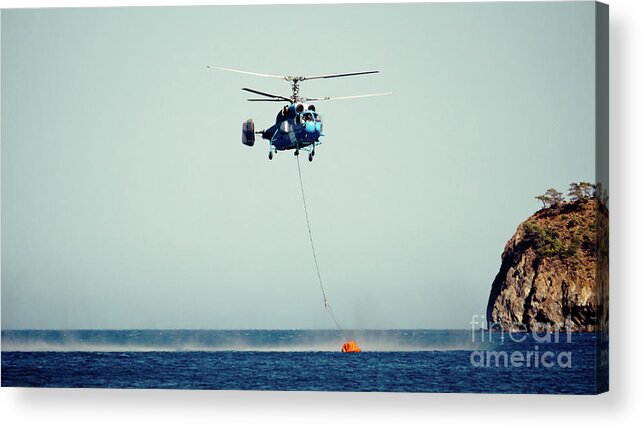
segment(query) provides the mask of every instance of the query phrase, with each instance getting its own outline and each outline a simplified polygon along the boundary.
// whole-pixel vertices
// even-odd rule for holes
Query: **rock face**
[[[601,295],[596,296],[596,278],[606,279],[608,285],[608,234],[608,215],[602,204],[598,204],[595,198],[566,203],[562,202],[552,207],[540,210],[521,224],[503,250],[501,268],[492,285],[486,315],[490,328],[511,331],[527,330],[539,331],[557,328],[572,331],[595,331],[597,319],[605,316],[603,307],[597,307]]]

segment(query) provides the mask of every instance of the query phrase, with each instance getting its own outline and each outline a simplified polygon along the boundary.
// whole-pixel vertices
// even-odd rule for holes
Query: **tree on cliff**
[[[555,189],[550,187],[545,194],[534,197],[542,203],[544,208],[552,207],[561,203],[564,202],[563,194]]]
[[[571,202],[575,202],[579,200],[588,199],[595,196],[595,191],[596,187],[592,184],[587,182],[581,182],[579,183],[570,183],[568,193],[569,198]]]

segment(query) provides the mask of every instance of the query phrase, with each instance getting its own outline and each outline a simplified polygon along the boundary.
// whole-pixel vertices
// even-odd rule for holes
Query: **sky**
[[[570,182],[595,181],[594,3],[527,3],[257,6],[3,10],[1,14],[2,156],[1,293],[2,329],[167,328],[231,329],[332,328],[333,324],[324,309],[308,238],[295,160],[292,152],[279,153],[269,162],[266,140],[250,148],[241,144],[241,122],[253,117],[259,129],[272,125],[279,103],[247,103],[241,86],[289,96],[288,82],[206,69],[213,65],[278,75],[311,75],[376,69],[379,75],[302,82],[302,96],[341,96],[392,91],[392,96],[318,103],[326,134],[313,163],[301,158],[303,180],[319,264],[328,298],[340,323],[347,328],[468,328],[473,315],[484,315],[492,282],[499,269],[503,248],[520,223],[540,207],[534,197],[552,186],[565,192]]]

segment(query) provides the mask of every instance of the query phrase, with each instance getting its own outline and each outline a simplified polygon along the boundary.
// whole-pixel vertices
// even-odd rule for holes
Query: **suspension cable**
[[[305,215],[309,238],[318,279],[319,284],[322,294],[324,306],[340,333],[345,337],[344,331],[337,320],[328,301],[321,276],[312,234],[310,224],[303,184],[299,158],[299,156],[296,156],[297,162],[297,166],[302,197]]]

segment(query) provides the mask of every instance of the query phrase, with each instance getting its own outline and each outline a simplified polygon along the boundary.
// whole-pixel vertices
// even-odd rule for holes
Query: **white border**
[[[444,427],[496,427],[504,425],[533,426],[632,426],[642,420],[640,389],[640,334],[637,324],[640,309],[642,283],[637,268],[642,259],[640,230],[642,185],[641,127],[642,97],[638,76],[642,76],[642,28],[639,24],[642,7],[638,0],[611,0],[610,5],[611,26],[610,127],[611,291],[611,392],[597,397],[453,394],[329,393],[179,391],[8,389],[0,389],[0,421],[4,426],[79,427],[152,426],[157,427],[234,426],[282,427],[295,425],[307,427],[370,426],[402,427],[410,425]],[[89,2],[69,1],[18,1],[0,0],[1,8],[20,7],[150,5],[259,4],[263,1],[125,1],[93,0]],[[273,3],[298,3],[282,0]],[[338,3],[333,0],[315,3]]]

